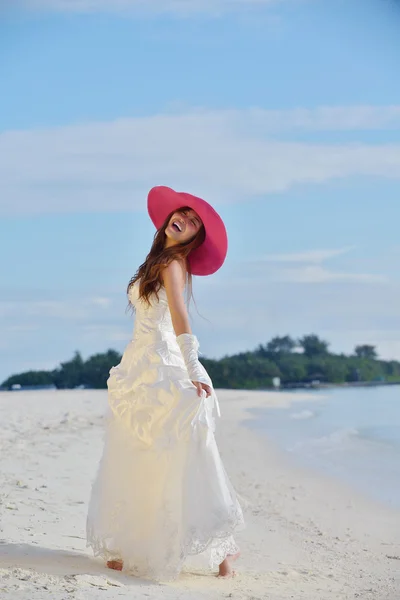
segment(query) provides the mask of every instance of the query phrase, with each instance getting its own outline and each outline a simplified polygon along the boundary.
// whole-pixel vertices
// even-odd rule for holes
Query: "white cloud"
[[[282,0],[16,0],[16,6],[32,11],[70,12],[87,13],[99,12],[120,13],[146,13],[169,13],[181,15],[189,15],[199,13],[209,13],[216,15],[241,8],[246,9],[275,4],[282,2]]]
[[[256,196],[285,191],[299,184],[315,184],[350,176],[375,176],[400,178],[400,144],[371,145],[358,143],[316,144],[280,141],[276,137],[277,131],[291,123],[296,127],[299,120],[296,111],[280,112],[278,119],[275,112],[257,110],[241,111],[198,111],[179,115],[169,114],[39,130],[3,132],[0,136],[0,213],[24,213],[134,210],[143,208],[144,195],[152,185],[163,184],[204,194],[212,202],[233,202]],[[321,117],[319,109],[308,113],[309,128],[339,127],[353,127],[354,118],[345,117],[345,108],[335,117]],[[379,119],[372,109],[368,119],[364,118],[364,127],[391,122],[397,107],[379,108]],[[356,109],[350,108],[348,114],[355,114]]]
[[[353,247],[345,247],[347,248],[331,249],[318,249],[295,253],[291,253],[267,255],[261,258],[262,262],[295,263],[310,263],[319,264],[327,260],[347,253],[353,249]]]
[[[117,327],[115,324],[108,324],[96,323],[94,324],[84,325],[82,329],[82,337],[86,339],[90,338],[96,340],[99,344],[116,343],[122,342],[126,344],[129,342],[130,336],[130,332],[128,328]]]
[[[55,300],[44,297],[36,300],[30,299],[25,299],[14,301],[0,301],[0,318],[4,318],[7,324],[9,319],[21,317],[21,315],[25,318],[34,318],[59,319],[75,321],[87,319],[98,314],[103,314],[105,310],[111,306],[112,302],[110,298],[97,297],[91,298],[77,298],[61,300]],[[17,327],[14,331],[17,331],[20,325],[22,331],[26,328],[33,328],[31,323],[12,326]],[[98,308],[98,313],[94,312]],[[7,325],[10,329],[11,324]]]
[[[388,281],[387,277],[380,275],[364,273],[360,273],[338,272],[330,270],[321,266],[314,265],[293,269],[287,269],[277,270],[268,277],[274,281],[282,281],[304,283],[342,282],[379,283],[384,283]]]
[[[295,130],[316,131],[354,131],[388,129],[400,129],[400,105],[376,106],[361,105],[357,106],[317,107],[313,109],[300,108],[287,111],[278,110],[274,111],[266,111],[254,108],[250,113],[251,119],[255,127],[262,130],[273,131],[291,131]]]
[[[382,284],[388,282],[388,277],[379,273],[353,272],[348,269],[337,270],[326,267],[324,263],[339,257],[345,256],[356,248],[349,246],[344,248],[330,249],[317,249],[290,253],[266,255],[256,259],[245,261],[242,265],[242,269],[246,274],[239,277],[240,286],[249,278],[261,277],[268,282],[311,283],[345,282]],[[231,280],[235,281],[234,276]]]
[[[11,334],[19,333],[23,334],[32,332],[40,330],[38,324],[33,323],[27,324],[19,324],[3,325],[2,328],[4,332]]]
[[[95,297],[90,300],[90,302],[93,304],[101,308],[103,308],[105,309],[109,307],[112,301],[110,298],[104,297]]]

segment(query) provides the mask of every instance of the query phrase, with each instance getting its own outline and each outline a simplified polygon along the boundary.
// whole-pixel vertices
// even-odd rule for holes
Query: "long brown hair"
[[[180,260],[184,265],[186,271],[188,290],[188,295],[187,299],[189,303],[192,293],[192,276],[190,268],[190,264],[187,258],[190,252],[200,246],[205,241],[205,229],[203,224],[192,239],[184,243],[175,245],[165,248],[165,243],[167,238],[165,231],[173,214],[177,212],[184,212],[192,209],[186,206],[175,210],[170,213],[165,220],[162,226],[156,231],[151,249],[144,262],[140,265],[135,274],[130,280],[127,287],[128,299],[130,287],[140,278],[139,291],[139,298],[143,299],[150,306],[150,296],[154,293],[159,300],[158,293],[163,285],[163,281],[161,275],[163,269],[176,259]]]

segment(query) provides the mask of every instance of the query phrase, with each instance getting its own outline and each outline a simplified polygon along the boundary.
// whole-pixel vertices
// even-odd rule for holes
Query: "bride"
[[[185,287],[191,292],[192,275],[211,275],[223,265],[227,250],[227,237],[223,221],[210,204],[194,196],[158,185],[148,195],[148,212],[157,230],[149,255],[128,284],[128,298],[136,314],[133,336],[125,350],[119,365],[112,368],[107,382],[109,406],[107,414],[104,450],[92,488],[87,517],[87,545],[107,562],[108,567],[158,581],[172,580],[178,576],[188,558],[194,555],[206,557],[210,568],[218,567],[219,577],[230,577],[235,574],[232,564],[240,553],[232,534],[244,526],[242,510],[223,466],[214,437],[214,412],[219,413],[218,401],[211,379],[198,359],[199,343],[190,326],[184,296]]]

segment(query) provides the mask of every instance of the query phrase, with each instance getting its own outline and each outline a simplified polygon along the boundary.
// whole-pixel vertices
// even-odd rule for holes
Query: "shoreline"
[[[382,392],[369,391],[365,401],[360,405],[361,392],[348,392],[346,388],[339,387],[339,392],[335,389],[328,392],[322,390],[305,395],[300,407],[295,408],[293,403],[285,402],[285,411],[275,415],[275,407],[264,406],[248,409],[255,419],[247,421],[249,427],[270,441],[297,467],[307,469],[318,476],[325,474],[339,485],[343,485],[364,497],[385,507],[400,511],[400,501],[398,481],[398,470],[399,444],[390,437],[380,437],[379,428],[394,425],[388,416],[377,426],[379,432],[371,435],[369,431],[377,422],[366,420],[358,411],[347,408],[347,402],[368,414],[372,407],[368,399],[379,398],[382,402],[382,410],[384,415],[386,403],[397,396],[397,392]],[[323,406],[318,409],[317,404],[323,400]],[[345,414],[351,415],[342,421]],[[334,425],[331,429],[332,417]]]
[[[248,390],[237,388],[218,388],[220,389],[235,392],[245,391],[256,392],[281,392],[299,390],[312,390],[360,387],[376,387],[400,385],[400,381],[374,381],[343,382],[339,383],[328,382],[326,383],[305,383],[283,384],[277,387],[271,386]],[[45,391],[62,392],[91,391],[107,391],[107,387],[101,388],[95,388],[83,386],[79,386],[74,388],[58,388],[55,386],[43,385],[45,386],[22,386],[14,389],[10,388],[0,387],[0,392],[6,393],[31,392]]]
[[[295,385],[287,384],[280,387],[282,391],[286,390],[303,389],[326,389],[367,387],[376,387],[389,386],[400,385],[400,381],[361,381],[357,382],[328,383],[308,384],[293,384]],[[271,391],[274,390],[270,387]]]
[[[50,594],[51,600],[64,600],[66,596],[78,600],[95,600],[106,589],[108,599],[134,596],[136,600],[217,600],[229,596],[237,600],[353,600],[357,595],[364,600],[396,600],[400,595],[399,565],[400,545],[397,534],[400,520],[399,511],[384,507],[349,489],[343,484],[293,464],[264,434],[248,427],[245,422],[255,420],[247,409],[289,405],[304,400],[317,400],[316,394],[233,390],[217,390],[223,418],[217,420],[217,440],[226,469],[242,501],[247,528],[236,536],[243,553],[237,565],[238,575],[233,581],[220,581],[207,571],[185,571],[177,582],[162,585],[141,581],[106,569],[85,547],[84,530],[88,495],[102,447],[102,430],[106,401],[106,391],[77,390],[50,392],[20,392],[17,404],[14,392],[0,396],[1,438],[1,493],[0,590],[7,596],[21,600],[41,600]]]

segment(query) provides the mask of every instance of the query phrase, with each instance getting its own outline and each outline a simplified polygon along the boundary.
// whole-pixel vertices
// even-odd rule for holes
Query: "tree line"
[[[199,358],[208,372],[216,388],[249,389],[259,389],[271,387],[274,378],[279,378],[283,386],[293,387],[310,384],[317,381],[323,384],[332,384],[379,381],[400,382],[400,362],[379,360],[374,346],[365,344],[356,346],[353,354],[348,355],[329,352],[329,343],[312,333],[296,340],[288,335],[275,337],[265,344],[261,344],[254,350],[226,356],[220,359]],[[30,371],[12,375],[1,384],[2,389],[10,389],[13,385],[30,386],[54,386],[59,389],[69,389],[81,386],[96,389],[105,388],[110,368],[120,363],[121,354],[111,349],[106,352],[93,355],[85,361],[78,351],[71,360],[61,363],[59,367],[51,371]]]

